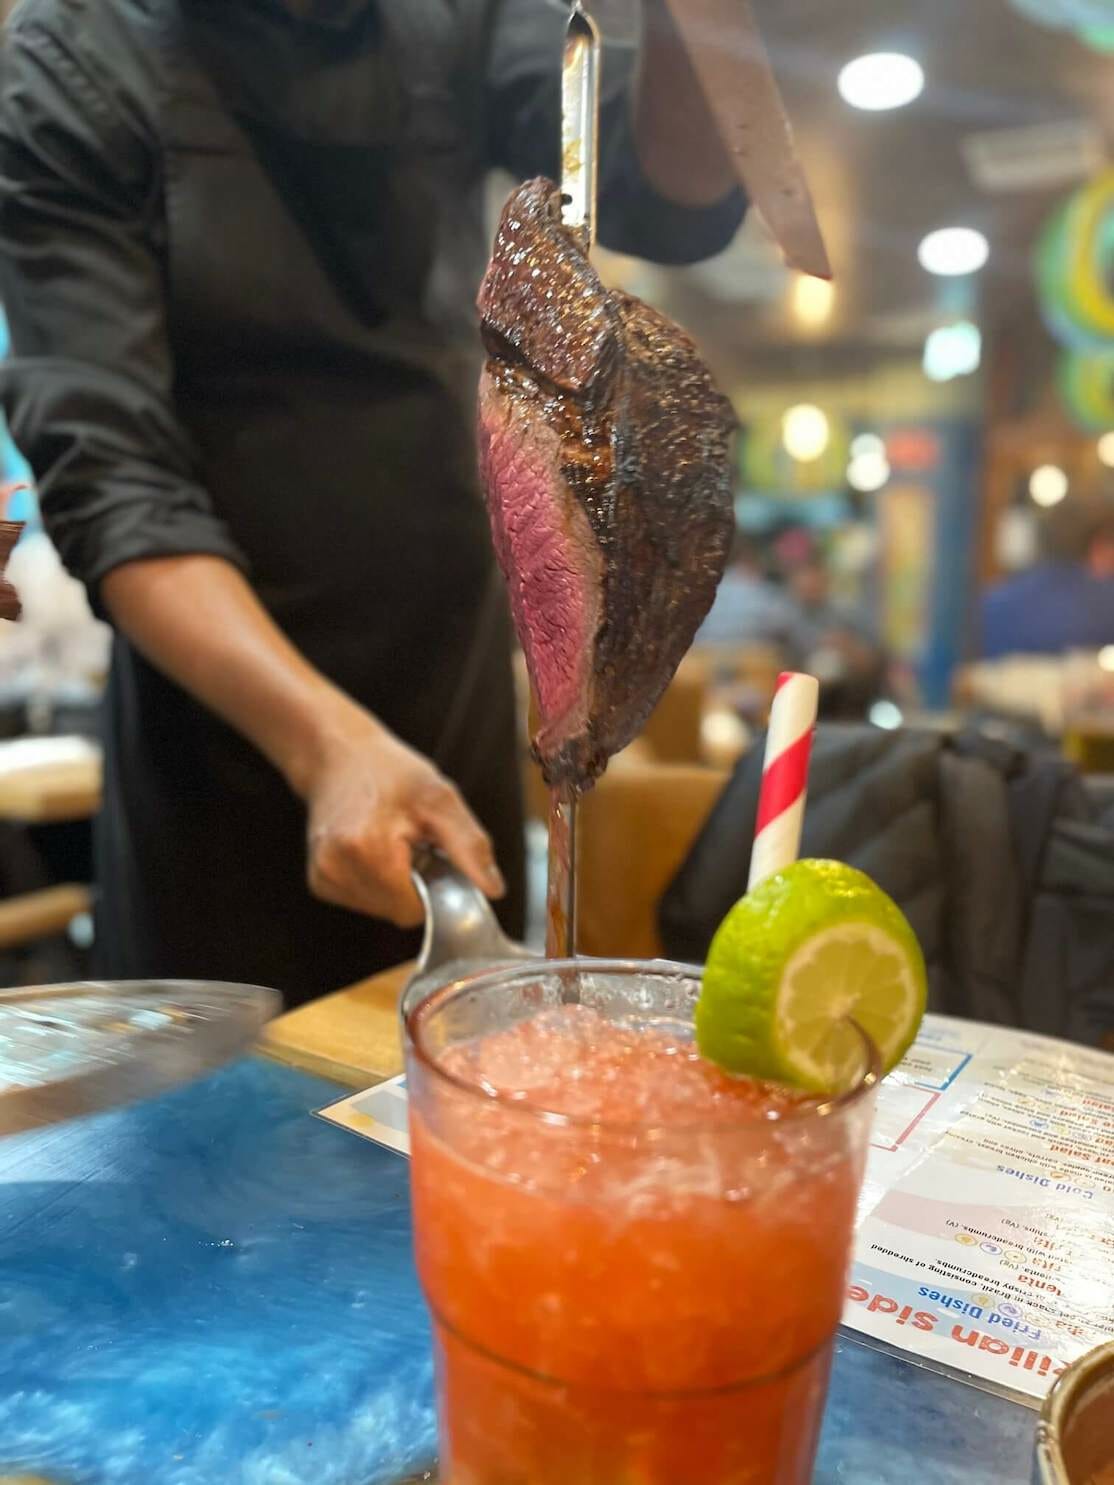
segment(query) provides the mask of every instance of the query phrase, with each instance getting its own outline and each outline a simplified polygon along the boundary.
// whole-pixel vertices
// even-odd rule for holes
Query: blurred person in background
[[[795,610],[793,637],[797,663],[821,679],[821,713],[826,717],[862,718],[869,706],[885,690],[886,660],[868,614],[832,595],[832,574],[826,553],[809,532],[790,531],[777,542],[777,554],[785,575],[787,594]]]
[[[794,604],[768,574],[762,549],[756,540],[740,531],[735,538],[728,566],[720,583],[712,606],[697,635],[696,644],[702,646],[721,646],[753,644],[767,644],[781,650],[789,660],[795,648],[794,633],[799,618]]]
[[[477,484],[472,433],[477,344],[472,303],[486,253],[482,191],[489,167],[556,176],[559,168],[559,73],[567,6],[551,0],[74,0],[25,0],[7,26],[0,91],[0,291],[10,315],[14,355],[3,369],[2,394],[13,432],[37,477],[46,527],[66,563],[116,630],[106,709],[105,803],[98,824],[98,972],[113,977],[175,975],[266,982],[297,1002],[408,957],[421,911],[409,877],[412,845],[431,839],[493,897],[509,882],[504,922],[522,929],[522,836],[508,624]],[[727,245],[745,204],[663,0],[643,0],[641,51],[615,50],[605,68],[600,236],[607,245],[669,263],[693,261]]]
[[[796,616],[795,632],[799,648],[807,654],[827,644],[852,640],[873,649],[872,625],[868,616],[854,605],[834,597],[832,591],[832,576],[828,562],[822,553],[814,550],[802,559],[788,564],[786,576],[786,588]]]
[[[1060,655],[1075,649],[1098,649],[1114,642],[1114,505],[1093,506],[1067,500],[1044,515],[1040,530],[1040,561],[987,591],[982,602],[982,652],[985,659],[998,659],[1011,655]]]

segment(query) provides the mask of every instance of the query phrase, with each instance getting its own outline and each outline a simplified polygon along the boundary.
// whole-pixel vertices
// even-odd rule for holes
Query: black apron
[[[470,296],[482,257],[481,165],[469,120],[468,67],[443,5],[423,0],[368,13],[344,33],[267,34],[286,60],[273,75],[295,121],[238,92],[234,61],[259,39],[253,7],[225,12],[244,32],[223,31],[213,5],[153,8],[166,89],[160,112],[164,153],[167,297],[179,416],[196,444],[213,503],[251,563],[252,584],[273,617],[309,660],[453,778],[493,836],[511,890],[503,912],[510,931],[522,931],[523,863],[509,627],[476,485],[472,432],[473,346]],[[412,955],[415,936],[313,900],[305,889],[305,809],[254,750],[117,639],[106,703],[105,807],[98,823],[98,972],[115,977],[165,975],[243,980],[276,986],[295,1004]],[[434,273],[446,233],[460,238],[458,260]]]

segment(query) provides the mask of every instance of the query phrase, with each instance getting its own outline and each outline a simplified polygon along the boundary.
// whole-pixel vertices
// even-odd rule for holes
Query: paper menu
[[[931,1365],[947,1367],[976,1382],[1041,1397],[1066,1363],[1114,1334],[1114,1057],[1024,1033],[930,1015],[908,1057],[881,1086],[859,1212],[856,1248],[844,1318],[849,1327]],[[405,1078],[396,1078],[321,1110],[323,1117],[407,1154]]]
[[[1114,1057],[1031,1035],[930,1016],[909,1058],[883,1085],[862,1203],[845,1323],[859,1332],[990,1385],[1042,1397],[1067,1362],[1114,1335]]]
[[[978,1095],[978,1086],[968,1069],[992,1029],[978,1025],[934,1016],[925,1018],[918,1039],[902,1063],[883,1081],[877,1101],[869,1157],[859,1205],[859,1222],[876,1206],[883,1194],[940,1139],[948,1127]]]
[[[367,1090],[347,1097],[318,1111],[321,1117],[405,1155],[409,1156],[408,1113],[405,1075],[400,1075],[384,1081]]]

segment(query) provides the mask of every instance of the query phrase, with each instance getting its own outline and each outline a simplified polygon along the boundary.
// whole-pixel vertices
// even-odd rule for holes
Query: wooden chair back
[[[658,901],[683,861],[726,781],[725,772],[686,763],[664,763],[620,756],[581,805],[579,873],[579,948],[584,954],[649,958],[662,954],[656,918]]]

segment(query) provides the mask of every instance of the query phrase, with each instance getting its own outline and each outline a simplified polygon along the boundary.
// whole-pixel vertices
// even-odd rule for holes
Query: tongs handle
[[[601,60],[601,38],[597,25],[582,7],[581,0],[574,0],[567,27],[562,67],[562,125],[561,186],[563,198],[562,219],[565,225],[581,235],[587,249],[595,243],[598,187],[598,146]]]
[[[419,980],[459,961],[479,961],[491,964],[532,957],[523,947],[510,941],[503,933],[489,903],[479,890],[458,871],[440,851],[430,847],[419,847],[414,854],[412,879],[425,910],[425,932],[415,976]]]

